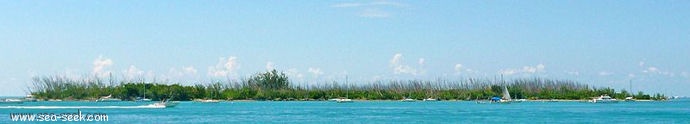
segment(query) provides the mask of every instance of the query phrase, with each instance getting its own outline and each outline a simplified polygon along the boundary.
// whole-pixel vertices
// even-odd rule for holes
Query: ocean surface
[[[469,101],[411,102],[385,101],[357,101],[353,103],[339,103],[323,101],[264,101],[211,103],[183,102],[173,108],[158,109],[131,107],[144,105],[148,103],[128,102],[103,103],[99,102],[26,102],[22,104],[0,104],[0,123],[12,123],[10,113],[74,113],[78,111],[85,113],[106,113],[108,117],[107,123],[320,123],[458,123],[639,123],[643,124],[656,123],[664,124],[675,123],[690,124],[690,100],[674,100],[672,101],[644,102],[623,102],[606,104],[578,102],[527,102],[508,104],[479,104]]]

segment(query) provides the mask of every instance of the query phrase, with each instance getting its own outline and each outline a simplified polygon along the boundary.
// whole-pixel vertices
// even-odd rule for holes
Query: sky
[[[351,82],[363,84],[379,80],[460,80],[468,78],[492,78],[503,74],[506,80],[524,78],[542,78],[579,81],[593,86],[627,89],[632,81],[633,92],[640,91],[673,95],[690,96],[690,20],[690,1],[617,1],[580,0],[576,1],[472,1],[452,0],[430,1],[309,1],[305,0],[287,1],[279,0],[257,1],[163,1],[113,0],[93,1],[71,0],[40,1],[27,0],[23,1],[0,1],[0,86],[0,96],[25,95],[32,84],[31,77],[57,75],[75,78],[112,75],[120,79],[166,80],[187,85],[214,80],[239,80],[271,68],[284,72],[295,82],[303,84],[316,84],[343,80],[347,76]]]

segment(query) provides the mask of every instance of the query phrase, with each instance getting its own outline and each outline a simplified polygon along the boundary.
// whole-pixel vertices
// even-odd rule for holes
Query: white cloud
[[[185,77],[196,77],[198,70],[192,66],[188,66],[190,67],[181,67],[180,69],[174,68],[175,67],[169,69],[168,74],[164,77],[176,79],[181,79]]]
[[[208,67],[208,74],[209,76],[218,77],[226,77],[230,75],[236,73],[233,71],[236,71],[239,67],[239,65],[237,61],[237,57],[232,56],[228,58],[219,58],[219,62],[214,66],[212,66]]]
[[[402,54],[398,53],[393,56],[393,57],[390,61],[390,66],[393,70],[394,74],[407,74],[416,75],[424,71],[418,71],[418,69],[411,67],[408,65],[403,64],[402,59],[403,61],[403,57]]]
[[[308,72],[312,73],[313,76],[317,78],[321,75],[325,74],[320,70],[322,69],[318,68],[314,68],[310,67],[309,69],[308,67]]]
[[[503,69],[499,70],[499,73],[502,74],[507,75],[511,75],[521,73],[527,73],[531,74],[536,73],[540,73],[545,72],[545,65],[543,64],[539,64],[535,66],[523,66],[522,69],[511,69],[513,68]]]
[[[462,71],[463,65],[461,64],[456,64],[454,67],[454,69],[456,73],[460,73]]]
[[[539,64],[536,66],[537,70],[542,71],[545,69],[545,65],[543,64]]]
[[[389,17],[391,16],[390,12],[382,10],[384,8],[389,9],[400,8],[404,8],[408,6],[408,5],[402,3],[391,1],[375,1],[371,2],[357,2],[343,3],[339,3],[331,5],[331,7],[338,8],[346,8],[357,9],[358,11],[358,16],[362,17],[377,18],[384,18]]]
[[[362,17],[377,18],[385,18],[390,16],[390,13],[383,11],[379,9],[369,8],[371,9],[365,9],[359,12],[358,16]]]
[[[600,71],[599,74],[601,76],[609,76],[614,74],[611,72],[604,71]]]
[[[154,79],[155,81],[156,76],[154,72],[152,71],[147,71],[147,73],[145,75],[145,79]]]
[[[637,75],[630,73],[629,72],[628,77],[633,78]]]
[[[640,61],[638,65],[641,67],[643,67],[645,64],[645,62],[641,61]]]
[[[144,71],[141,70],[137,68],[133,65],[129,65],[131,66],[127,69],[123,71],[124,75],[126,80],[132,80],[136,78],[140,78],[142,75],[143,77]]]
[[[267,62],[265,68],[266,66],[266,70],[270,70],[268,71],[273,70],[275,69],[275,64],[272,62]]]
[[[111,59],[107,58],[103,58],[103,56],[99,56],[98,58],[94,60],[93,65],[93,67],[92,72],[97,76],[103,77],[106,76],[112,72],[109,71],[105,69],[113,65],[113,61]]]
[[[566,71],[564,72],[570,75],[574,75],[576,76],[580,75],[580,72],[576,71]]]
[[[647,71],[645,72],[655,73],[659,71],[659,69],[655,67],[648,67],[648,69],[644,71]]]
[[[288,69],[285,73],[287,76],[292,78],[293,77],[298,79],[299,80],[303,79],[304,75],[298,70],[295,68],[290,68],[292,69]]]
[[[656,74],[668,76],[673,77],[677,74],[675,73],[666,71],[662,71],[662,70],[658,68],[653,66],[648,66],[650,67],[646,67],[648,68],[642,71],[644,73],[652,74]]]
[[[418,63],[421,67],[422,66],[425,64],[425,59],[423,58],[419,58]]]
[[[341,8],[354,7],[360,7],[364,5],[361,3],[337,3],[339,4],[335,4],[330,7],[334,7]]]
[[[350,8],[369,7],[407,7],[408,5],[402,3],[390,1],[374,1],[372,2],[359,2],[343,3],[339,3],[331,5],[331,7],[340,8]]]
[[[402,58],[402,54],[398,53],[397,52],[391,60],[390,63],[392,65],[399,65],[401,62]]]
[[[182,68],[183,72],[189,74],[196,75],[198,71],[192,66],[188,66],[190,67],[184,67]]]
[[[690,76],[688,72],[681,72],[681,76],[684,77],[688,78]]]
[[[518,71],[514,69],[503,69],[498,71],[500,72],[498,73],[505,75],[512,75],[518,73]]]
[[[390,1],[373,1],[375,2],[371,2],[368,4],[373,5],[385,6],[400,7],[406,7],[407,5],[402,3]]]

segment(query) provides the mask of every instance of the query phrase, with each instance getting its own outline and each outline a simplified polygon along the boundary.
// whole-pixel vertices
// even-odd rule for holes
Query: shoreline
[[[220,102],[262,102],[266,101],[275,102],[315,102],[319,101],[330,102],[333,100],[254,100],[248,99],[246,100],[217,100]],[[560,99],[539,99],[535,100],[529,100],[519,101],[522,102],[588,102],[591,100],[580,100]],[[35,102],[98,102],[98,101],[86,99],[80,100],[73,99],[71,100],[51,99],[49,100],[38,100]],[[357,99],[353,99],[353,101],[368,102],[399,102],[402,100],[369,100]],[[437,101],[427,101],[430,102],[464,102],[485,101],[489,101],[487,100],[439,100]],[[669,100],[635,100],[629,102],[646,102],[667,101],[671,101]],[[420,99],[419,100],[415,100],[415,102],[428,102]],[[180,101],[183,102],[199,102],[197,101],[191,100],[189,101]],[[120,102],[138,102],[136,101],[117,101]],[[624,100],[619,100],[617,101],[624,102],[628,102]],[[158,102],[156,101],[149,101],[152,102]]]

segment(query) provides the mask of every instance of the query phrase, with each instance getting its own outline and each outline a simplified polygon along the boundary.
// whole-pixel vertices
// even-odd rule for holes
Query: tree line
[[[495,96],[501,96],[504,85],[514,99],[559,99],[582,100],[606,94],[618,99],[623,99],[628,96],[637,99],[662,100],[667,97],[662,94],[649,95],[642,92],[633,93],[623,90],[619,91],[609,88],[597,88],[570,80],[555,80],[539,78],[528,78],[503,81],[471,78],[457,81],[439,80],[432,81],[424,80],[397,80],[362,83],[336,82],[326,83],[304,86],[294,85],[285,74],[276,70],[256,74],[246,79],[238,81],[216,81],[204,84],[198,84],[189,86],[177,84],[168,84],[164,82],[126,81],[116,81],[112,77],[105,80],[98,78],[73,79],[59,76],[33,77],[33,87],[29,88],[33,96],[39,99],[90,100],[95,100],[102,96],[112,95],[112,97],[128,100],[133,100],[140,96],[155,100],[170,99],[180,101],[199,99],[244,100],[325,100],[334,98],[347,97],[352,99],[369,100],[397,100],[405,98],[419,99],[432,98],[443,100],[468,100],[485,99]]]

